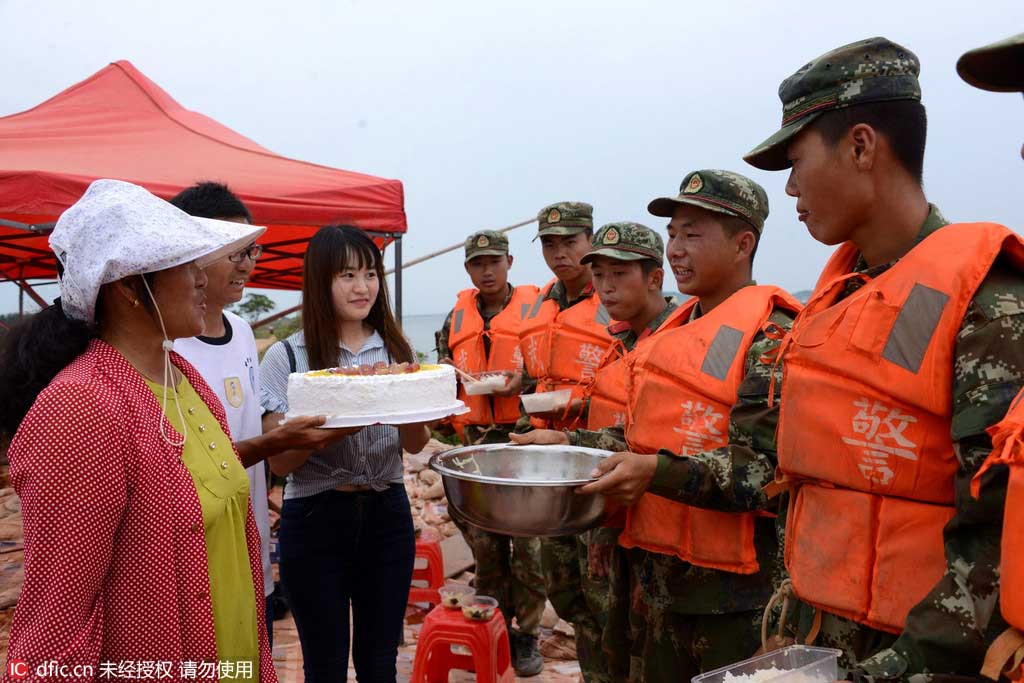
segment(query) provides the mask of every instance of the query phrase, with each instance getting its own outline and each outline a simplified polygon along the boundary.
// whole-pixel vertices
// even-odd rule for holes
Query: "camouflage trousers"
[[[841,651],[839,658],[839,676],[868,681],[903,680],[932,683],[968,683],[991,680],[980,675],[981,661],[964,661],[951,657],[950,661],[941,663],[952,673],[922,673],[911,668],[913,664],[892,648],[899,636],[860,624],[850,619],[822,611],[818,634],[812,644],[821,647],[834,648]],[[794,615],[787,624],[786,633],[804,643],[808,635],[814,628],[816,608],[799,601]],[[938,628],[933,632],[936,651],[941,647],[942,632]],[[990,633],[1000,633],[1003,625],[1001,621]]]
[[[496,599],[510,629],[514,617],[520,633],[537,635],[545,606],[545,583],[541,560],[541,541],[537,538],[519,538],[490,533],[460,520],[455,520],[472,552],[476,564],[475,585],[477,593],[490,596]]]
[[[610,594],[607,626],[603,635],[603,644],[612,680],[634,683],[651,683],[687,681],[694,676],[751,657],[760,646],[760,627],[763,610],[759,609],[720,614],[687,614],[674,611],[649,599],[644,593],[638,572],[645,560],[646,550],[617,547],[613,553],[609,576]]]
[[[606,570],[598,567],[604,562],[592,562],[591,554],[607,553],[616,545],[618,530],[598,529],[578,536],[555,537],[542,539],[542,555],[547,596],[558,615],[573,626],[575,632],[577,655],[584,680],[588,683],[610,683],[616,679],[610,674],[608,662],[602,647],[603,633],[608,620],[609,579]]]
[[[760,632],[761,610],[717,615],[691,615],[665,610],[648,608],[645,613],[634,612],[636,637],[631,654],[630,670],[628,680],[632,683],[653,683],[686,681],[698,674],[716,669],[751,657],[760,646]]]

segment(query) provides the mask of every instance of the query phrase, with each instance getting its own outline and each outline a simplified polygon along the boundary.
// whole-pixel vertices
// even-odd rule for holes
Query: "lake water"
[[[415,350],[427,354],[429,362],[436,362],[434,334],[443,324],[446,313],[438,314],[410,315],[403,315],[403,329],[406,335],[410,340]]]

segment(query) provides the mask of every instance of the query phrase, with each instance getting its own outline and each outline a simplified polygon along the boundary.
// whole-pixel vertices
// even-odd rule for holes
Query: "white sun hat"
[[[79,200],[62,214],[49,238],[49,244],[65,270],[59,280],[62,309],[69,318],[90,322],[94,321],[97,295],[102,286],[129,276],[168,269],[194,261],[202,267],[243,248],[266,231],[263,227],[191,216],[139,186],[124,181],[101,179],[93,182]]]

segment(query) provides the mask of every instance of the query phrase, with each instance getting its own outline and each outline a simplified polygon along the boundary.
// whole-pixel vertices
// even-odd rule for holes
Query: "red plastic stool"
[[[440,605],[440,596],[438,590],[445,583],[443,558],[439,538],[431,531],[425,531],[415,545],[415,556],[417,560],[422,559],[427,560],[427,567],[418,569],[414,568],[412,580],[416,582],[425,583],[425,586],[411,585],[407,603],[428,603],[432,605]]]
[[[484,622],[471,621],[465,618],[460,610],[448,609],[440,606],[435,608],[426,616],[420,634],[410,683],[447,683],[450,670],[455,669],[476,672],[478,683],[512,683],[516,677],[511,665],[509,644],[505,621],[499,609],[490,621]],[[452,651],[452,645],[463,645],[471,651],[471,655],[459,654]]]

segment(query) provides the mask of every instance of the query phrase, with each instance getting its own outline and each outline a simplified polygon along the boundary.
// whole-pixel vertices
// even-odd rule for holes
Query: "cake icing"
[[[432,365],[400,364],[389,366],[381,364],[374,368],[337,368],[300,373],[293,373],[289,376],[287,393],[289,406],[287,417],[315,415],[350,418],[450,408],[456,403],[456,377],[453,368],[447,365]]]

